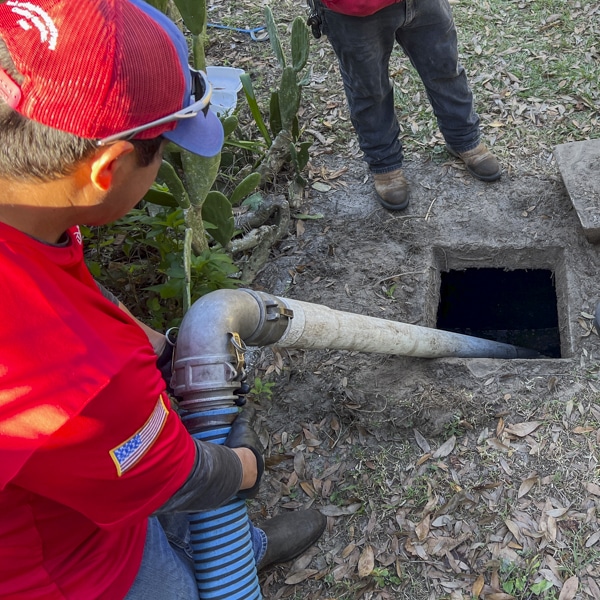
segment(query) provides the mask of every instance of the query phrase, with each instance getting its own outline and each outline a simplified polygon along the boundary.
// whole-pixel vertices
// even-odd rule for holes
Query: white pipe
[[[541,356],[536,351],[498,342],[455,333],[331,309],[325,306],[284,298],[278,298],[293,314],[287,329],[276,344],[283,347],[310,349],[341,349],[372,353],[376,353],[433,358],[453,356],[467,358],[481,357],[506,358],[529,358]]]
[[[203,297],[194,304],[183,320],[178,339],[174,367],[174,382],[176,395],[183,397],[186,405],[229,402],[244,375],[232,343],[232,333],[239,334],[240,341],[252,346],[266,346],[276,344],[283,347],[310,349],[335,349],[426,358],[452,357],[469,358],[543,358],[538,352],[512,345],[465,335],[331,309],[326,306],[308,303],[249,290],[218,290]]]

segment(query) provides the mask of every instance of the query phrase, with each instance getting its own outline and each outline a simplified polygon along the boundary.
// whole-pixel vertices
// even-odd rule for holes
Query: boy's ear
[[[115,173],[119,166],[119,160],[134,151],[134,145],[127,141],[118,141],[105,147],[101,147],[90,160],[90,178],[93,184],[100,190],[105,192],[109,190],[112,184]]]

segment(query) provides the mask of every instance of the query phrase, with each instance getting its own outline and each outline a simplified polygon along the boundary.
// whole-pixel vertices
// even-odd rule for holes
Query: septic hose
[[[215,510],[188,515],[196,580],[200,599],[221,600],[260,600],[261,596],[250,533],[248,516],[245,501],[235,498],[225,505]],[[201,411],[194,413],[183,412],[182,417],[184,424],[195,424],[188,430],[195,439],[221,444],[225,442],[231,428],[229,424],[237,416],[238,408],[234,407]],[[199,424],[204,420],[213,424],[203,427]]]

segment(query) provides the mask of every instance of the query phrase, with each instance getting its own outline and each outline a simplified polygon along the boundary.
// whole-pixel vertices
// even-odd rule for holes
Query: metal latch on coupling
[[[241,374],[245,376],[245,352],[247,349],[246,345],[237,332],[228,332],[231,337],[231,343],[233,347],[235,352],[236,364],[235,366],[236,372]]]
[[[245,395],[250,391],[250,387],[246,381],[247,376],[245,366],[245,353],[247,347],[238,332],[228,332],[231,339],[231,344],[235,352],[235,358],[236,362],[235,366],[235,370],[239,379],[240,387],[233,392],[238,396],[234,403],[240,407],[246,404],[246,400]]]

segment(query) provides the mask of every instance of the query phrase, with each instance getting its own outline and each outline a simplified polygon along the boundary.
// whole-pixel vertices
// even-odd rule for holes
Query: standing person
[[[15,599],[139,600],[198,599],[198,592],[190,553],[186,513],[219,507],[236,495],[244,499],[256,493],[263,467],[262,451],[248,412],[240,413],[224,446],[193,440],[171,405],[158,364],[164,366],[172,350],[165,336],[139,323],[107,292],[99,289],[84,263],[80,225],[102,225],[123,216],[142,199],[156,176],[167,140],[208,158],[219,153],[224,137],[220,121],[208,110],[211,88],[204,74],[188,67],[186,41],[173,22],[141,0],[7,0],[0,5],[0,367],[0,598]],[[314,510],[283,514],[251,530],[253,556],[248,557],[261,567],[293,558],[316,541],[324,529],[325,517]]]
[[[480,140],[479,118],[474,109],[473,98],[464,69],[458,61],[457,34],[448,0],[321,0],[315,0],[323,31],[328,38],[337,56],[352,121],[365,159],[373,176],[379,202],[388,210],[403,210],[409,205],[409,184],[402,173],[403,151],[399,137],[400,131],[394,107],[394,89],[389,77],[389,60],[395,41],[401,46],[422,80],[450,154],[461,159],[474,177],[483,181],[493,181],[501,177],[501,168],[497,160]]]

